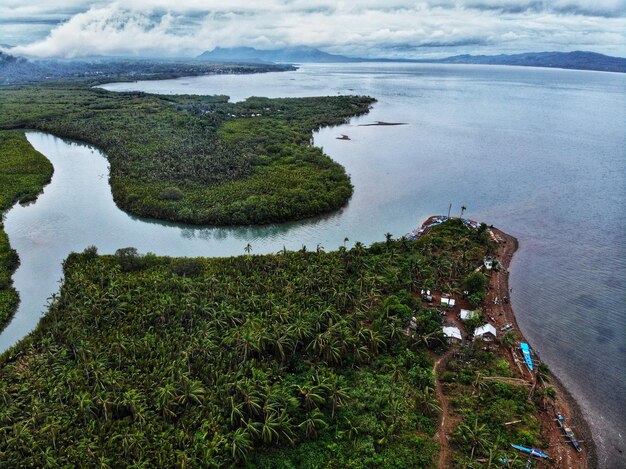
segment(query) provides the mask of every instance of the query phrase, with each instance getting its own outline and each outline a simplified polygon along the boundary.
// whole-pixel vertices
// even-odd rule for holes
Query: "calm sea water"
[[[106,85],[111,90],[135,90],[171,94],[229,94],[234,101],[251,96],[305,96],[367,93],[379,100],[370,113],[338,128],[323,129],[315,135],[315,143],[348,169],[356,191],[346,208],[329,216],[294,223],[253,228],[201,228],[132,218],[115,207],[110,192],[106,158],[95,149],[39,133],[27,132],[28,140],[55,164],[53,181],[34,205],[13,208],[6,216],[5,227],[23,262],[14,278],[23,301],[13,321],[0,336],[0,350],[6,349],[34,327],[50,294],[58,289],[62,261],[71,250],[79,251],[92,244],[105,254],[127,245],[164,255],[221,256],[242,254],[248,242],[256,254],[319,245],[333,250],[346,238],[367,243],[383,239],[384,233],[405,234],[432,213],[444,213],[451,201],[455,213],[465,204],[468,216],[497,226],[519,238],[520,249],[511,268],[512,300],[524,334],[579,401],[592,426],[603,467],[623,467],[626,426],[626,134],[626,75],[604,73],[506,67],[375,64],[306,65],[294,72],[238,76],[220,76]],[[358,126],[379,120],[407,123],[402,126],[384,127]],[[334,138],[340,134],[350,135],[349,142]]]

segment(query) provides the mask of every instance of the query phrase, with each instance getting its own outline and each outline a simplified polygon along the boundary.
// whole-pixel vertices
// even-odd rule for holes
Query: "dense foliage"
[[[17,202],[26,203],[34,200],[51,177],[53,169],[49,161],[40,153],[36,152],[21,133],[12,131],[0,131],[0,214]],[[10,247],[8,238],[0,222],[0,331],[14,312],[18,301],[18,294],[12,286],[11,277],[19,262],[17,253]]]
[[[300,251],[219,259],[173,259],[139,254],[132,248],[121,249],[113,256],[98,256],[93,247],[67,258],[63,290],[35,331],[0,358],[0,456],[8,466],[229,466],[234,464],[264,467],[432,467],[437,448],[432,438],[437,426],[438,406],[433,394],[433,363],[426,350],[443,348],[439,313],[423,307],[413,293],[426,283],[436,288],[461,288],[462,281],[489,248],[489,238],[451,220],[418,241],[391,240],[366,248],[359,242],[352,248],[329,253]]]
[[[35,128],[58,135],[92,143],[106,152],[111,165],[110,181],[115,202],[124,209],[141,216],[203,224],[249,224],[277,222],[308,217],[339,208],[352,195],[352,187],[343,167],[311,145],[311,132],[322,126],[341,124],[352,116],[367,112],[373,99],[366,97],[344,96],[318,98],[274,99],[251,98],[241,103],[228,103],[225,96],[158,96],[139,93],[117,93],[68,84],[6,88],[0,94],[0,128]]]

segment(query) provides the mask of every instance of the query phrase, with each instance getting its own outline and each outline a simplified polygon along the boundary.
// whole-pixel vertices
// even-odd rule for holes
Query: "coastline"
[[[592,435],[591,428],[583,413],[579,404],[556,375],[550,372],[548,386],[554,387],[558,398],[544,409],[539,409],[535,414],[541,425],[542,436],[547,442],[551,459],[550,463],[553,467],[582,469],[598,467],[598,458],[596,445]],[[509,280],[509,270],[511,262],[519,247],[519,241],[513,236],[497,228],[490,226],[492,238],[499,244],[495,254],[502,267],[499,271],[492,270],[489,279],[488,289],[483,311],[498,331],[506,324],[512,324],[512,329],[520,341],[527,342],[517,322],[513,306],[510,302],[495,301],[509,296],[510,291]],[[555,422],[555,409],[575,422],[575,433],[578,439],[584,440],[581,453],[577,453],[570,445],[564,442],[562,431]],[[421,225],[420,229],[409,234],[409,236],[419,237],[427,233],[431,228],[447,217],[442,215],[434,215],[427,218]],[[500,349],[515,370],[515,349],[499,344]],[[536,383],[536,376],[524,367],[518,367],[523,379]],[[439,468],[445,468],[446,456],[439,463]],[[467,220],[474,225],[479,224],[472,220]]]
[[[550,442],[550,446],[557,445],[550,449],[554,454],[553,458],[556,462],[556,467],[581,467],[594,468],[598,467],[598,460],[595,442],[592,437],[590,426],[583,413],[579,404],[554,373],[550,371],[549,382],[557,391],[557,398],[555,403],[564,415],[575,420],[576,436],[584,441],[582,453],[577,453],[568,445],[562,443],[562,433],[554,421],[554,405],[549,405],[547,409],[539,412],[537,416],[542,424],[542,434]],[[505,267],[499,272],[495,272],[490,281],[490,293],[495,283],[496,293],[510,291],[509,280],[509,268],[512,260],[519,247],[519,242],[516,238],[497,228],[490,227],[493,233],[505,241],[498,243],[497,257]],[[513,324],[513,329],[522,341],[527,341],[518,324],[512,303],[501,304],[505,320]],[[494,305],[491,300],[489,307]],[[495,322],[499,325],[499,321]]]

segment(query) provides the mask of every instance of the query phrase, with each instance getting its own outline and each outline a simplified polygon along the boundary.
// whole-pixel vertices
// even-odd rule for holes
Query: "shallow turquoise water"
[[[249,96],[304,96],[344,94],[369,94],[379,100],[370,113],[336,129],[324,129],[315,135],[315,143],[347,168],[356,189],[346,208],[332,215],[297,223],[256,228],[199,228],[137,219],[122,212],[113,205],[107,180],[107,161],[98,151],[39,133],[27,133],[30,142],[53,161],[56,174],[40,199],[29,207],[16,207],[6,215],[5,227],[23,262],[14,279],[23,300],[15,319],[0,337],[0,350],[9,346],[33,328],[61,276],[60,263],[70,252],[94,244],[104,253],[126,246],[168,255],[217,256],[241,254],[248,241],[256,254],[319,244],[330,250],[343,244],[344,238],[367,243],[382,239],[388,230],[398,236],[411,230],[429,214],[446,212],[449,201],[457,213],[464,204],[469,217],[491,223],[518,237],[521,246],[511,269],[512,299],[524,335],[578,399],[592,424],[603,467],[617,467],[624,463],[626,420],[626,231],[626,75],[604,73],[508,67],[386,64],[344,64],[340,65],[308,65],[295,72],[254,75],[201,77],[106,85],[108,89],[171,93],[228,94],[236,101]],[[392,127],[362,127],[358,125],[378,120],[408,123]],[[335,140],[340,133],[350,135],[351,141]]]

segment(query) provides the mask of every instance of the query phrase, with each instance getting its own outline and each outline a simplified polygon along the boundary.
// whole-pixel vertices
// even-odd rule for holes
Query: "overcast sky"
[[[354,0],[350,1],[306,0],[126,0],[122,2],[75,0],[0,0],[0,44],[15,45],[14,53],[42,57],[77,57],[89,55],[147,55],[192,56],[215,47],[250,46],[267,49],[289,45],[309,45],[331,52],[368,57],[422,57],[445,56],[460,53],[505,53],[554,50],[591,50],[611,55],[626,56],[626,0],[437,0],[419,1],[397,0]]]

